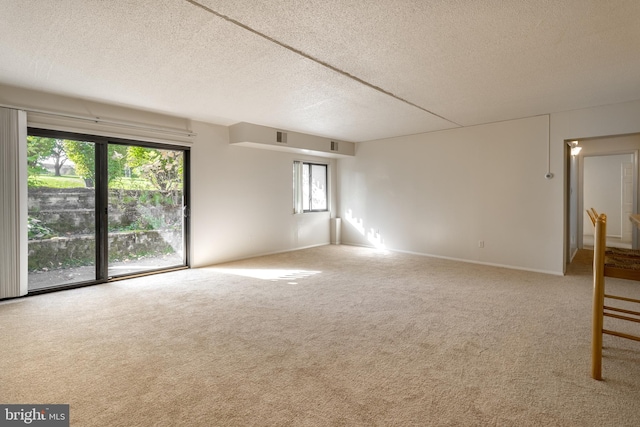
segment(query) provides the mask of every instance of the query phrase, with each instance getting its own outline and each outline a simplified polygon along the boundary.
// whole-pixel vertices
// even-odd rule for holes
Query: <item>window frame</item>
[[[328,212],[330,204],[329,185],[329,164],[310,161],[294,160],[293,169],[293,214],[299,214],[321,212]],[[325,174],[324,181],[325,207],[320,209],[314,209],[312,201],[313,189],[313,166],[319,166],[324,168]],[[305,164],[309,169],[308,191],[309,197],[308,203],[309,209],[304,209],[304,202],[303,198],[304,190],[303,178]]]

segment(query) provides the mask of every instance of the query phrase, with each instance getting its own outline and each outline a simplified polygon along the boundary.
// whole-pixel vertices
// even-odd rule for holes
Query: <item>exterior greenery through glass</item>
[[[180,146],[33,128],[28,128],[27,148],[28,190],[28,266],[29,270],[28,287],[30,293],[102,283],[122,277],[189,267],[189,148]]]

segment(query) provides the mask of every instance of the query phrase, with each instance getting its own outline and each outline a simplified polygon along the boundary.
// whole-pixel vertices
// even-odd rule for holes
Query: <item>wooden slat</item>
[[[631,310],[624,309],[616,307],[606,306],[605,304],[604,308],[605,310],[609,310],[619,312],[633,315],[638,316],[640,316],[640,312],[635,311]]]
[[[640,319],[637,319],[626,316],[618,315],[613,313],[609,313],[605,312],[604,314],[603,312],[603,316],[610,317],[633,322],[640,323]]]
[[[631,298],[618,296],[609,294],[604,294],[605,298],[609,298],[619,300],[631,302],[640,304],[640,300]]]
[[[640,281],[640,270],[633,270],[616,267],[604,266],[604,275],[608,277],[624,279],[629,280]]]
[[[602,380],[602,350],[603,328],[604,285],[604,270],[606,238],[606,215],[603,214],[595,220],[594,247],[593,280],[592,325],[592,364],[591,377],[597,380]]]
[[[640,341],[640,337],[638,336],[628,334],[620,332],[608,330],[603,330],[603,334],[606,334],[628,339],[636,341]]]

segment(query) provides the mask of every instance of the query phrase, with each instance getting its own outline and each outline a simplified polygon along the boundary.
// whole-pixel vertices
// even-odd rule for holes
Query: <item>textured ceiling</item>
[[[524,117],[640,99],[640,0],[397,0],[393,1],[353,0],[0,0],[0,83],[102,101],[227,125],[241,121],[353,141],[361,141]]]

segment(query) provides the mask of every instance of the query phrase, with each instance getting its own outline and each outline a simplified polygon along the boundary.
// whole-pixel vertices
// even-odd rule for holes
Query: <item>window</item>
[[[293,168],[293,187],[294,213],[328,211],[327,170],[327,165],[295,161]]]

